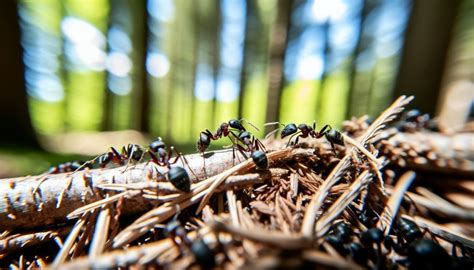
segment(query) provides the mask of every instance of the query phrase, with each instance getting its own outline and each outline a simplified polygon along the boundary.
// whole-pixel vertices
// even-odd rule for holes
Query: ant
[[[293,143],[297,145],[299,138],[305,138],[310,137],[318,139],[324,137],[328,140],[334,152],[335,150],[334,144],[344,146],[344,138],[340,132],[334,129],[329,125],[325,125],[320,131],[316,131],[316,122],[313,122],[312,126],[303,123],[297,126],[293,123],[285,125],[278,122],[271,122],[264,125],[268,125],[279,124],[283,126],[283,129],[281,133],[281,137],[282,139],[288,136],[291,136],[286,146],[288,146],[292,143],[292,139],[295,135],[297,137]],[[279,130],[277,129],[266,135],[266,139]]]
[[[172,240],[176,246],[178,246],[182,253],[185,247],[193,254],[195,259],[195,263],[199,265],[203,269],[209,269],[215,267],[215,256],[214,252],[208,245],[201,237],[197,238],[192,242],[187,236],[186,231],[179,221],[177,220],[175,215],[175,219],[174,219],[166,225],[165,230],[168,236],[172,238]],[[177,238],[180,240],[178,244]]]
[[[104,168],[111,162],[116,164],[120,166],[125,164],[124,163],[125,157],[124,158],[123,153],[121,153],[114,147],[110,147],[109,151],[97,157],[98,164],[100,168]],[[92,162],[96,160],[94,158],[94,160]]]
[[[261,169],[265,169],[268,168],[268,160],[266,154],[264,153],[265,147],[262,142],[246,131],[244,131],[239,134],[238,139],[245,147],[237,143],[235,145],[245,158],[247,156],[242,152],[251,152],[251,157],[257,167]]]
[[[197,142],[197,149],[202,153],[206,151],[210,144],[212,140],[217,140],[223,137],[228,137],[232,140],[229,135],[232,135],[236,140],[238,137],[235,132],[239,132],[239,134],[246,131],[245,127],[242,124],[244,121],[249,124],[257,130],[259,129],[249,122],[243,119],[238,120],[236,119],[232,119],[227,122],[223,122],[218,128],[215,133],[213,133],[207,129],[200,132],[199,140]]]
[[[115,147],[110,147],[108,152],[104,153],[105,154],[100,155],[94,159],[85,163],[89,166],[97,160],[98,165],[100,168],[104,168],[111,162],[115,164],[120,166],[125,165],[125,163],[128,159],[128,163],[132,160],[138,162],[141,158],[143,154],[143,150],[142,147],[136,144],[128,144],[127,146],[123,146],[120,153]],[[82,169],[81,166],[78,170]]]
[[[282,131],[281,136],[282,139],[290,135],[289,144],[294,136],[296,136],[296,140],[295,140],[294,144],[297,144],[300,137],[302,138],[306,138],[309,136],[318,139],[324,136],[330,143],[333,150],[335,149],[334,144],[340,145],[344,146],[344,140],[342,134],[338,131],[334,129],[329,125],[325,125],[320,131],[316,131],[316,122],[313,122],[312,126],[305,124],[301,124],[297,127],[294,123],[292,123],[285,125]]]
[[[176,151],[172,146],[167,149],[166,145],[160,137],[150,143],[149,148],[146,152],[150,155],[151,161],[159,166],[165,167],[169,168],[167,175],[170,182],[178,189],[185,192],[189,192],[191,187],[191,181],[189,176],[185,169],[179,166],[171,167],[171,165],[176,163],[180,157],[187,164],[188,164],[186,159],[181,153]],[[177,155],[174,160],[171,160],[173,150],[175,150]],[[194,173],[190,167],[191,172]]]
[[[349,225],[342,221],[341,221],[333,225],[332,226],[330,235],[326,237],[326,241],[340,254],[343,256],[351,255],[353,259],[357,264],[365,266],[367,262],[368,258],[368,250],[358,243],[351,241],[353,232]]]
[[[49,168],[49,170],[45,173],[50,174],[57,174],[69,172],[73,172],[79,169],[81,170],[87,167],[91,169],[93,165],[89,164],[85,164],[87,163],[83,161],[71,161],[73,162],[68,162],[59,164],[55,166]]]

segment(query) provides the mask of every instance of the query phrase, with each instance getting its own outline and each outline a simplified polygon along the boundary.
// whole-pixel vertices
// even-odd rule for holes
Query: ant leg
[[[161,162],[158,159],[155,154],[154,155],[151,151],[147,150],[147,152],[150,156],[152,160],[150,161],[159,166],[162,166]]]
[[[301,133],[299,132],[292,134],[289,138],[288,142],[286,146],[287,147],[291,145],[291,141],[293,137],[298,135]]]
[[[328,127],[330,131],[332,129],[330,125],[329,126],[328,124],[324,126],[320,131],[316,133],[316,138],[320,138],[324,136],[326,134]]]
[[[266,149],[264,145],[259,139],[255,139],[257,144],[257,148],[259,148],[263,151],[264,151],[265,153]]]
[[[120,166],[124,165],[123,156],[115,147],[110,147],[110,151],[113,155],[112,161],[115,163],[120,165]]]
[[[337,158],[337,155],[334,144],[332,141],[329,141],[331,146],[331,148],[333,152],[336,156]]]
[[[219,139],[215,137],[212,132],[208,129],[206,129],[203,133],[207,135],[212,140],[216,140]]]
[[[176,163],[176,162],[178,158],[182,161],[182,163],[186,165],[195,178],[198,179],[198,176],[197,176],[189,165],[189,164],[186,158],[181,152],[177,152],[176,148],[175,150],[177,154],[177,156],[175,160],[172,164]]]
[[[239,142],[239,137],[231,130],[229,130],[229,135],[231,134],[237,142],[238,140]],[[231,136],[228,136],[230,140],[231,140],[233,144],[235,144],[235,140],[234,142],[230,137]]]
[[[245,159],[249,159],[248,158],[245,153],[246,150],[249,150],[247,149],[245,149],[245,148],[238,144],[236,144],[236,146],[239,151],[244,157]]]

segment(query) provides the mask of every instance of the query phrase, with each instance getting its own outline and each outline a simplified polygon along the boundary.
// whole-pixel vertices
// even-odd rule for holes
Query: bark
[[[24,76],[23,51],[20,41],[21,39],[18,13],[17,6],[17,1],[9,0],[5,1],[0,1],[0,35],[2,38],[2,46],[0,50],[0,79],[1,83],[0,92],[0,99],[2,103],[0,107],[0,121],[2,128],[0,134],[0,142],[5,143],[15,143],[39,148],[39,144],[36,137],[31,121],[28,107]]]

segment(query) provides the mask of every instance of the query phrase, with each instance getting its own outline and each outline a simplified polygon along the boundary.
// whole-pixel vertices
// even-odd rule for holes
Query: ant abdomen
[[[168,180],[178,189],[184,192],[189,192],[191,188],[191,181],[189,176],[185,169],[181,167],[177,166],[170,168],[167,174],[168,176]]]

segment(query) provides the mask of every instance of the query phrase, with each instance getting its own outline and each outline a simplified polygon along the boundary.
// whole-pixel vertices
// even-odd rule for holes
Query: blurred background
[[[204,0],[198,1],[176,0],[2,0],[0,4],[0,121],[0,177],[39,173],[60,162],[76,159],[88,159],[106,151],[109,146],[119,146],[129,143],[147,144],[151,138],[160,136],[183,152],[192,153],[200,131],[207,128],[214,131],[221,122],[234,118],[244,118],[262,129],[253,132],[260,137],[264,134],[263,123],[272,121],[317,123],[319,127],[327,123],[337,128],[344,119],[365,114],[375,116],[400,94],[415,95],[414,107],[441,118],[445,125],[460,126],[472,111],[474,96],[474,0],[393,1],[371,0]]]

